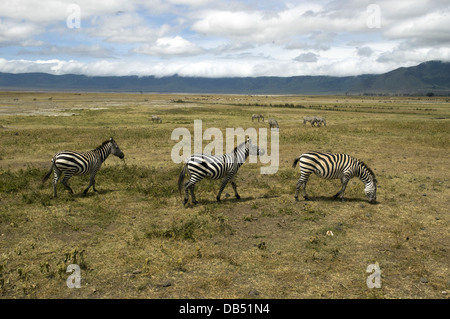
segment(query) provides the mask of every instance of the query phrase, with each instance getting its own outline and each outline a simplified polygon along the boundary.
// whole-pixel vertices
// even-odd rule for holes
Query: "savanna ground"
[[[0,98],[0,298],[357,298],[449,298],[449,230],[450,104],[448,98],[404,97],[274,96],[35,93],[2,92]],[[224,191],[221,204],[214,202],[220,182],[204,180],[196,186],[198,205],[184,207],[176,185],[182,165],[172,162],[171,151],[177,141],[170,139],[174,128],[185,127],[193,133],[194,120],[203,120],[203,130],[214,127],[225,133],[226,128],[268,128],[267,121],[271,116],[279,121],[280,165],[276,175],[261,175],[260,168],[269,164],[247,162],[239,169],[236,182],[242,199],[235,200],[230,184]],[[326,181],[311,175],[307,188],[311,201],[294,201],[295,183],[300,175],[299,168],[292,168],[293,159],[308,150],[343,152],[363,160],[376,174],[378,181],[377,205],[370,205],[365,197],[362,182],[352,179],[346,189],[346,202],[331,200],[341,185],[338,180]],[[69,181],[76,194],[71,195],[58,184],[58,198],[54,198],[50,179],[42,186],[41,179],[49,169],[52,156],[59,150],[89,151],[113,136],[125,154],[125,161],[111,155],[97,175],[97,193],[81,194],[88,183],[88,177],[74,177]],[[68,264],[78,264],[81,270],[81,289],[69,289],[66,283]],[[368,289],[366,267],[379,263],[381,271],[381,288]],[[327,119],[327,127],[303,126],[303,116],[319,115]],[[253,113],[264,114],[266,122],[250,121]],[[151,123],[152,114],[162,117],[163,124]]]

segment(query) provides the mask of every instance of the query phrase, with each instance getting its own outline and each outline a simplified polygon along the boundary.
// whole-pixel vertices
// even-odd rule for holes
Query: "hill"
[[[216,78],[171,76],[158,78],[153,76],[140,77],[136,76],[90,76],[69,74],[65,75],[54,75],[43,73],[24,73],[20,74],[0,73],[0,90],[40,91],[70,91],[97,92],[190,93],[247,94],[370,94],[424,95],[430,92],[441,95],[450,95],[450,63],[438,61],[428,61],[413,67],[404,67],[382,74],[371,74],[356,76],[337,77],[331,76],[260,77]]]

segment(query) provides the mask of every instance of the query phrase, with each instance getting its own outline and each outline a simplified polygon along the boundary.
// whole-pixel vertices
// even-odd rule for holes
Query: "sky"
[[[131,75],[164,77],[173,75],[201,77],[238,77],[319,75],[342,76],[384,73],[400,67],[414,66],[426,61],[435,60],[450,62],[450,1],[446,0],[376,0],[324,1],[187,0],[1,0],[0,5],[0,72],[16,73],[39,72],[54,74],[81,74],[91,76]]]

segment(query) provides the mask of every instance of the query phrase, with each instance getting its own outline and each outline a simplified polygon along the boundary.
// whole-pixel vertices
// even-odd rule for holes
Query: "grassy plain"
[[[450,287],[449,266],[450,239],[449,232],[450,103],[448,98],[399,97],[285,96],[29,93],[2,92],[0,98],[0,298],[447,298]],[[224,190],[221,204],[214,201],[220,182],[204,180],[195,188],[199,205],[183,207],[176,183],[182,166],[171,161],[171,151],[176,142],[171,139],[172,130],[183,126],[193,132],[193,120],[203,120],[203,128],[268,128],[267,120],[272,116],[280,123],[280,167],[275,175],[260,175],[261,163],[244,163],[235,179],[242,199],[236,200],[230,185]],[[308,150],[343,152],[364,160],[374,171],[379,182],[378,205],[369,205],[363,191],[363,185],[357,178],[349,182],[344,203],[330,199],[341,186],[339,181],[324,181],[312,175],[308,184],[309,201],[294,202],[295,184],[301,172],[291,166],[295,157]],[[51,182],[42,185],[41,180],[49,168],[53,154],[61,150],[89,151],[113,136],[125,154],[125,161],[110,156],[96,177],[98,193],[81,194],[88,183],[88,177],[74,177],[69,181],[76,194],[71,195],[58,185],[59,198],[53,199]],[[81,269],[81,289],[69,289],[66,284],[68,264],[78,264]],[[377,262],[381,270],[381,288],[368,289],[366,267]],[[303,116],[320,115],[327,119],[327,127],[303,126]],[[264,114],[266,122],[251,122],[252,113]],[[163,124],[151,123],[151,114],[160,115]]]

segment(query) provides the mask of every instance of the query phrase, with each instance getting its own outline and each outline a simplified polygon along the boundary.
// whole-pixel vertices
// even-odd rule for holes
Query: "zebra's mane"
[[[358,161],[363,168],[365,169],[372,175],[374,182],[377,182],[375,175],[371,168],[367,166],[367,164],[362,161],[358,159]]]
[[[244,146],[246,142],[244,142],[235,147],[232,153],[235,154],[236,154],[237,150],[243,146],[243,144]]]
[[[99,150],[100,149],[104,147],[102,146],[104,146],[110,142],[112,140],[107,140],[102,143],[102,144],[95,148],[95,150]]]

